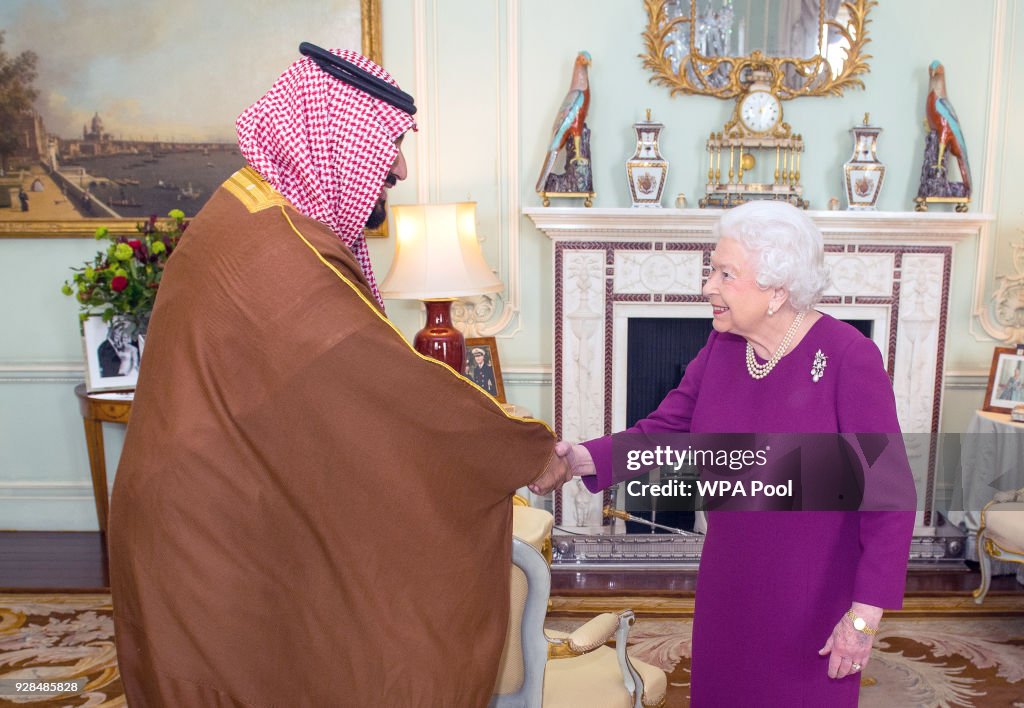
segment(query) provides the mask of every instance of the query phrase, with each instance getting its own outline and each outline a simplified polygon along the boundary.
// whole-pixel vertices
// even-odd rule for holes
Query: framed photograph
[[[268,90],[290,63],[300,58],[300,42],[357,50],[379,63],[381,59],[381,0],[297,0],[287,3],[264,0],[224,0],[169,10],[167,4],[112,0],[103,4],[102,32],[98,32],[96,5],[75,0],[54,0],[43,6],[32,0],[6,0],[0,4],[0,67],[21,90],[7,89],[0,109],[14,121],[0,121],[0,238],[90,238],[101,225],[116,233],[135,234],[135,225],[154,214],[163,219],[172,208],[193,217],[227,177],[246,164],[238,149],[234,124],[238,115]],[[367,236],[387,236],[386,226],[367,232]],[[223,31],[243,23],[245,32]]]
[[[118,319],[110,323],[104,322],[100,316],[86,318],[82,324],[83,344],[86,366],[86,388],[89,393],[102,391],[125,390],[134,389],[137,383],[144,339],[134,334],[133,327]]]
[[[1012,347],[999,347],[995,349],[985,396],[984,407],[985,411],[1008,413],[1016,406],[1024,403],[1024,349]]]
[[[501,403],[507,403],[504,391],[495,337],[484,337],[482,338],[466,338],[465,343],[465,362],[463,371],[464,375],[497,399]]]

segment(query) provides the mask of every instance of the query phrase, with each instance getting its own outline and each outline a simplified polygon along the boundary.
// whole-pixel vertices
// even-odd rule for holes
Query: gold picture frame
[[[982,409],[989,412],[1010,413],[1015,406],[1024,404],[1024,347],[995,347]]]
[[[462,374],[478,385],[503,404],[507,403],[503,383],[496,341],[495,337],[465,338],[465,356]]]
[[[145,221],[149,215],[134,215],[114,218],[98,207],[96,217],[84,216],[68,218],[65,214],[46,217],[36,216],[32,207],[50,200],[55,204],[62,200],[70,201],[68,184],[53,185],[59,192],[32,192],[31,185],[34,175],[30,172],[21,176],[22,185],[0,184],[0,188],[9,189],[12,203],[9,214],[0,219],[0,239],[48,239],[93,238],[97,229],[103,227],[116,235],[131,235],[136,233],[136,224]],[[382,23],[381,0],[338,0],[337,12],[355,12],[358,6],[360,26],[360,45],[362,53],[379,64],[382,60]],[[185,200],[184,204],[192,205],[197,196],[188,196],[198,191],[189,183],[173,186],[180,191],[179,198]],[[130,206],[130,187],[125,186],[130,180],[106,179],[110,189],[118,189],[113,183],[122,181],[120,199]],[[386,221],[382,226],[365,232],[368,238],[382,238],[388,235]],[[50,211],[76,211],[81,215],[90,197],[81,196],[75,207]],[[17,212],[19,203],[17,195],[20,189],[28,196],[28,212]],[[17,27],[8,27],[8,40],[17,31]],[[38,47],[35,53],[44,55],[46,47]],[[3,48],[10,54],[17,55],[9,49],[9,40]],[[184,209],[190,219],[196,210]],[[209,168],[216,159],[211,157],[205,166]],[[42,140],[48,139],[48,133],[42,133]],[[239,167],[245,164],[238,155]],[[154,84],[160,84],[159,77],[155,77]],[[164,218],[166,213],[158,213],[159,217]],[[304,37],[294,41],[296,46]],[[188,38],[177,38],[180,43]],[[158,157],[154,146],[153,157]],[[189,100],[197,100],[193,94]]]
[[[772,92],[783,100],[804,96],[841,95],[846,88],[863,87],[862,76],[870,71],[867,60],[872,57],[863,50],[868,41],[869,11],[878,4],[876,0],[847,0],[841,5],[849,20],[845,25],[826,16],[824,0],[819,0],[817,24],[819,38],[824,31],[834,32],[846,42],[845,60],[841,68],[834,72],[827,58],[821,55],[805,56],[771,56],[756,49],[744,56],[704,56],[696,42],[694,25],[702,19],[698,15],[697,0],[682,1],[673,4],[687,6],[687,13],[676,16],[668,11],[674,0],[643,0],[648,23],[643,35],[645,53],[640,55],[644,65],[654,75],[648,80],[669,87],[671,96],[677,93],[704,95],[727,99],[741,95],[749,84],[749,74],[752,69],[769,69],[772,76]],[[682,28],[686,28],[687,46],[680,50],[671,36]],[[783,82],[787,77],[804,77],[797,88]]]

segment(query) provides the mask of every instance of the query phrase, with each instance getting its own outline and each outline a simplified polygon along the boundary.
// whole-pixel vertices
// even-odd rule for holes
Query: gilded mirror
[[[802,96],[839,95],[848,87],[864,87],[860,76],[870,71],[863,48],[868,42],[867,24],[870,8],[877,4],[876,0],[644,0],[648,23],[643,35],[646,53],[641,55],[645,66],[654,73],[650,80],[668,86],[672,93],[699,94],[731,99],[744,91],[754,67],[770,70],[773,90],[780,99]]]

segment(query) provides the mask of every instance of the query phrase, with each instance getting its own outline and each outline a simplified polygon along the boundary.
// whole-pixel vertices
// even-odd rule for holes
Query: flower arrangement
[[[95,239],[110,241],[110,245],[81,267],[73,269],[74,275],[70,281],[65,281],[61,291],[66,295],[75,296],[80,304],[80,320],[99,314],[107,324],[117,318],[130,322],[135,333],[145,333],[166,262],[188,225],[183,212],[176,209],[169,212],[170,222],[159,224],[155,215],[136,227],[139,235],[133,238],[125,235],[115,236],[104,226],[96,230]]]

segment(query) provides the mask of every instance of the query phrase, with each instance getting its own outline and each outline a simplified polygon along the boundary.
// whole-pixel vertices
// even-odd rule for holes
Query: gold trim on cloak
[[[290,203],[267,182],[263,179],[261,175],[250,167],[246,166],[237,171],[226,180],[222,186],[238,199],[247,209],[251,214],[274,206],[286,206]]]

